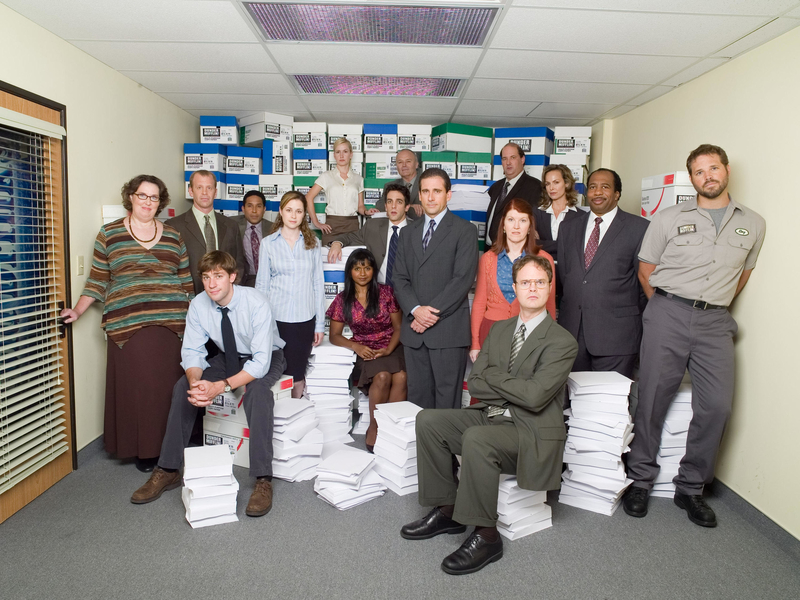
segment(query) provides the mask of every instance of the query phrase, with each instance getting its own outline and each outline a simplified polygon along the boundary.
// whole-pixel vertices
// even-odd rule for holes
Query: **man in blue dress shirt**
[[[257,480],[246,510],[248,516],[261,516],[269,512],[272,504],[272,441],[274,400],[271,388],[280,379],[285,367],[281,340],[266,297],[255,289],[234,285],[237,269],[236,260],[227,252],[215,251],[203,256],[198,265],[205,291],[201,293],[192,301],[188,310],[181,354],[185,375],[175,384],[167,426],[158,463],[149,480],[132,495],[131,503],[144,504],[158,499],[163,492],[180,486],[183,452],[188,445],[197,411],[210,405],[215,397],[246,385],[243,398],[250,434],[250,473]],[[205,345],[210,338],[219,348],[221,352],[208,361]]]

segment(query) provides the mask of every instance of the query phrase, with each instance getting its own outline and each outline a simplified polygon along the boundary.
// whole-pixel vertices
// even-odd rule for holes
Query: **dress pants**
[[[511,418],[500,416],[489,419],[482,409],[457,409],[453,410],[422,410],[416,417],[417,459],[419,482],[418,501],[423,506],[455,505],[453,519],[461,524],[488,527],[495,526],[498,518],[497,507],[500,474],[516,474],[519,440],[518,431]],[[457,454],[462,456],[460,481],[457,486],[453,472],[452,456]]]
[[[468,347],[432,349],[423,344],[418,348],[403,347],[407,371],[408,400],[423,408],[461,408],[464,377],[468,355]]]
[[[579,347],[577,356],[572,370],[573,372],[584,371],[613,371],[632,379],[637,358],[637,354],[627,355],[621,355],[599,356],[590,354],[587,350],[583,332],[582,322],[579,328],[577,340]]]
[[[272,354],[270,367],[266,375],[247,384],[243,399],[244,407],[250,433],[249,453],[250,461],[250,475],[254,477],[271,476],[273,452],[272,442],[274,397],[271,388],[281,377],[285,368],[285,363],[282,350],[274,350]],[[183,462],[183,453],[188,444],[199,408],[188,402],[189,382],[185,375],[174,385],[170,411],[158,465],[162,468],[179,469]],[[209,367],[203,371],[202,379],[214,382],[225,378],[225,356],[221,353],[209,360]],[[241,366],[249,359],[241,359]]]
[[[687,368],[692,380],[692,404],[693,416],[689,427],[686,453],[681,461],[678,475],[673,480],[679,493],[691,495],[701,495],[704,485],[713,481],[715,464],[721,439],[731,411],[734,385],[734,349],[733,338],[737,331],[736,322],[726,309],[699,310],[659,295],[652,295],[643,316],[644,333],[641,348],[637,407],[634,419],[634,438],[628,458],[628,476],[634,480],[634,486],[650,489],[660,469],[656,459],[666,414]]]

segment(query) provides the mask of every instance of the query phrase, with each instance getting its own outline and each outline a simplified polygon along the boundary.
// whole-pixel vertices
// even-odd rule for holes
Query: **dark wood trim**
[[[17,87],[0,79],[0,90],[50,109],[61,113],[61,126],[66,128],[66,106],[62,104]]]

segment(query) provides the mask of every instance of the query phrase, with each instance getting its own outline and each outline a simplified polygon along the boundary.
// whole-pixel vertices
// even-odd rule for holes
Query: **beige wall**
[[[100,205],[120,202],[119,190],[124,182],[139,173],[151,173],[163,178],[173,196],[172,205],[181,212],[190,206],[183,198],[182,143],[197,141],[199,136],[197,119],[8,8],[0,3],[0,38],[8,48],[25,48],[25,52],[14,52],[14,59],[0,62],[0,80],[65,105],[67,109],[67,149],[72,288],[72,300],[76,302],[85,283],[85,276],[76,275],[76,256],[84,255],[88,273],[94,239],[102,222]],[[101,307],[95,305],[73,327],[77,448],[81,448],[102,434],[105,372],[105,341],[100,325]]]
[[[767,221],[767,235],[758,263],[748,285],[731,310],[740,327],[736,342],[737,375],[733,415],[725,437],[717,471],[719,479],[795,536],[800,538],[800,453],[797,442],[800,423],[800,394],[796,383],[800,318],[796,317],[800,292],[800,271],[794,258],[797,241],[797,183],[795,169],[800,164],[798,102],[800,92],[800,29],[796,29],[645,105],[614,120],[611,166],[620,173],[623,183],[622,208],[639,213],[641,178],[683,168],[687,154],[701,142],[722,145],[731,160],[730,190],[733,197],[759,212]]]

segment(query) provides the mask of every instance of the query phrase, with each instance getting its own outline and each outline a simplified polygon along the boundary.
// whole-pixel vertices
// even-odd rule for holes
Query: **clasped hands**
[[[438,315],[440,311],[430,306],[419,306],[413,313],[414,319],[411,324],[411,329],[418,333],[422,333],[427,329],[437,323],[440,317]]]
[[[188,399],[189,403],[197,407],[206,407],[212,404],[213,399],[224,392],[225,385],[224,381],[211,382],[204,380],[198,380],[190,384],[190,388],[188,392]]]

